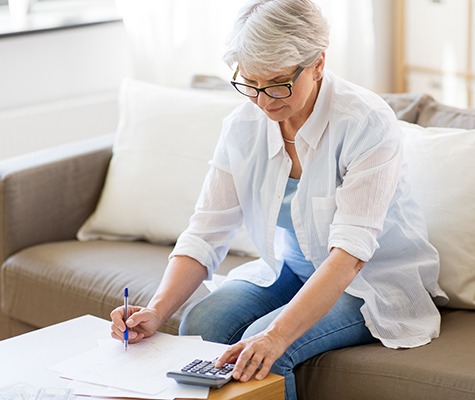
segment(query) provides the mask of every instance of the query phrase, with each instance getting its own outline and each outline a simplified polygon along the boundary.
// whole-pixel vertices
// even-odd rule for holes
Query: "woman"
[[[204,279],[209,278],[227,253],[229,242],[238,227],[244,223],[261,257],[232,271],[227,282],[194,306],[182,322],[180,334],[199,334],[206,340],[234,344],[218,359],[218,365],[227,362],[236,363],[234,378],[245,382],[254,375],[261,380],[271,371],[285,376],[287,400],[297,398],[293,367],[323,351],[378,341],[391,348],[421,346],[439,335],[440,316],[431,296],[441,302],[447,298],[437,283],[439,267],[438,254],[428,241],[422,216],[411,198],[402,162],[401,133],[393,112],[378,96],[337,77],[324,68],[329,32],[327,22],[311,0],[252,0],[240,11],[225,56],[226,63],[237,66],[231,84],[251,100],[234,111],[226,120],[194,214],[171,255],[165,276],[147,308],[131,307],[133,313],[126,323],[130,329],[129,342],[133,343],[154,333],[185,301]],[[122,307],[112,311],[112,336],[121,340],[125,329]]]

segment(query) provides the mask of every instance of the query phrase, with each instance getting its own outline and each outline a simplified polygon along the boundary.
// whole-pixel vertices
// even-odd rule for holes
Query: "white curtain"
[[[228,80],[231,80],[232,72],[222,61],[225,41],[230,31],[233,20],[245,0],[117,0],[119,11],[123,17],[125,28],[130,41],[134,67],[134,74],[136,78],[170,86],[187,86],[194,74],[216,75]]]
[[[230,79],[232,72],[222,61],[225,41],[229,33],[238,9],[244,4],[246,0],[117,0],[131,45],[134,63],[134,74],[136,78],[166,85],[177,86],[187,86],[194,74],[216,75],[226,80]],[[381,18],[390,18],[389,0],[315,0],[329,20],[331,27],[330,47],[327,53],[327,66],[342,77],[374,90],[389,91],[391,75],[388,71],[387,59],[391,53],[389,44],[382,55],[378,50],[379,37],[387,38],[392,28],[386,23],[381,24]],[[385,32],[376,32],[377,29]]]

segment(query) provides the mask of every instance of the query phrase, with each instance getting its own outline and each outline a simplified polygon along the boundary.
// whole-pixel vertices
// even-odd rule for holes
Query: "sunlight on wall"
[[[442,54],[441,58],[442,62],[442,70],[454,72],[461,69],[458,63],[457,50],[456,50],[453,42],[448,38],[444,38],[443,42],[438,45],[442,47]]]
[[[371,88],[375,87],[375,41],[373,5],[371,0],[336,0],[319,0],[318,3],[327,17],[331,26],[330,46],[327,53],[328,61],[327,66],[339,75],[363,86]]]
[[[182,1],[176,1],[172,6],[172,10],[170,22],[172,34],[172,39],[171,43],[173,47],[178,48],[186,46],[188,38],[192,37],[191,27],[193,15],[190,15],[189,9],[187,11],[186,3]]]

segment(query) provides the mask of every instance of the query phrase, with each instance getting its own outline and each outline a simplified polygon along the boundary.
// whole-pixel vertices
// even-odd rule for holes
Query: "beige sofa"
[[[112,155],[113,134],[102,137],[0,162],[0,303],[0,336],[4,338],[85,314],[108,318],[110,311],[121,303],[123,287],[128,286],[131,294],[130,303],[145,305],[153,293],[163,274],[171,246],[144,241],[98,240],[77,241],[76,236],[80,228],[95,209],[102,190]],[[299,398],[330,400],[400,400],[475,399],[475,311],[462,306],[442,309],[442,327],[440,337],[427,346],[408,350],[389,350],[378,343],[332,351],[311,359],[299,366],[296,372]],[[384,96],[400,119],[426,126],[475,127],[475,110],[461,110],[441,105],[428,96],[405,94]],[[180,319],[187,307],[207,293],[207,288],[203,285],[163,328],[165,332],[176,333]],[[227,257],[218,272],[223,274],[250,257],[236,254]]]

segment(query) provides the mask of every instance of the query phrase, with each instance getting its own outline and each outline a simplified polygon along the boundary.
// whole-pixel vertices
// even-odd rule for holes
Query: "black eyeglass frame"
[[[253,98],[257,98],[262,91],[268,96],[272,98],[280,99],[289,98],[292,94],[292,87],[294,83],[301,73],[305,68],[300,66],[292,77],[291,80],[286,82],[273,84],[261,87],[257,87],[247,84],[235,81],[239,72],[239,66],[238,66],[230,82],[233,87],[241,94],[248,97]],[[268,93],[266,90],[270,88],[280,87],[280,86],[288,88],[289,92],[288,96],[280,96],[276,97]],[[239,86],[242,86],[256,90],[256,94],[254,95],[247,94],[238,89]]]

